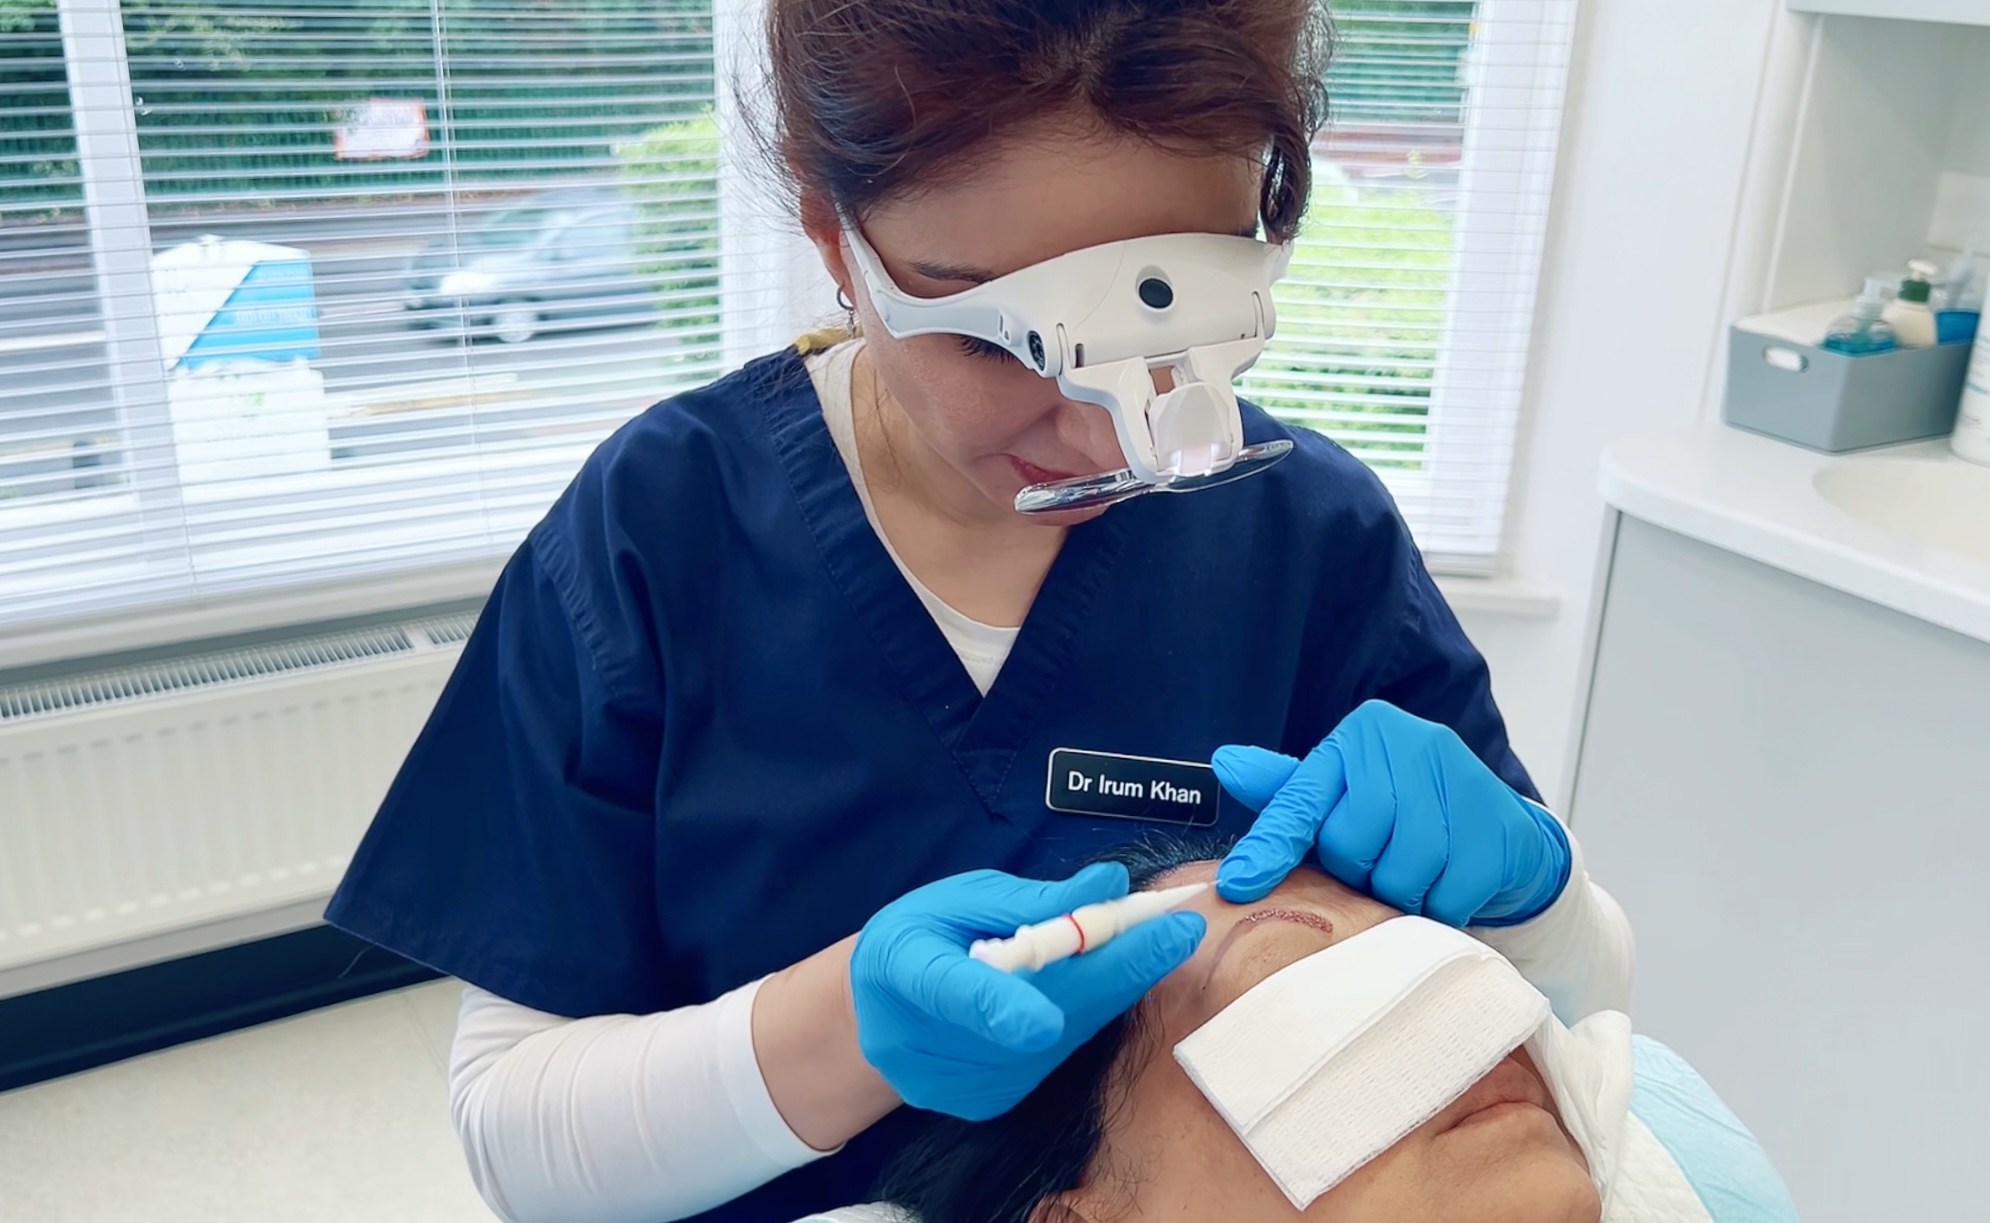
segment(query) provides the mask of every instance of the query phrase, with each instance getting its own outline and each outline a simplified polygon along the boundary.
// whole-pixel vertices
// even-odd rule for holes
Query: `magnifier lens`
[[[1107,506],[1142,495],[1156,487],[1142,481],[1127,468],[1116,471],[1030,486],[1018,493],[1014,504],[1018,512],[1028,514],[1050,513]]]
[[[1245,448],[1227,469],[1200,476],[1179,475],[1155,485],[1141,480],[1128,469],[1026,487],[1017,495],[1016,511],[1027,514],[1062,512],[1113,505],[1152,492],[1187,493],[1231,483],[1265,471],[1289,454],[1294,444],[1290,440],[1280,439]]]
[[[1227,447],[1215,444],[1192,447],[1174,453],[1169,460],[1167,472],[1179,477],[1201,477],[1215,472]]]

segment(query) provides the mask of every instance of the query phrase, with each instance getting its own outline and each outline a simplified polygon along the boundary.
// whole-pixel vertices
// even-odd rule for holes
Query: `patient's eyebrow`
[[[1216,970],[1233,945],[1249,930],[1271,921],[1285,921],[1309,927],[1333,939],[1337,933],[1334,924],[1325,914],[1308,909],[1289,906],[1270,906],[1247,913],[1237,921],[1218,944],[1198,990],[1198,995],[1206,994]]]

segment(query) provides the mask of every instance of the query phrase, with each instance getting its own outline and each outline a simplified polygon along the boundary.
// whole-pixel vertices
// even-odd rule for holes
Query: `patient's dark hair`
[[[1011,1111],[990,1121],[974,1123],[939,1117],[886,1168],[877,1196],[923,1223],[1027,1223],[1043,1201],[1081,1186],[1098,1155],[1118,1101],[1114,1065],[1140,1040],[1140,1009],[1112,1021],[1081,1046]],[[1100,860],[1126,864],[1135,890],[1188,863],[1221,858],[1234,842],[1234,837],[1151,837],[1103,856]]]

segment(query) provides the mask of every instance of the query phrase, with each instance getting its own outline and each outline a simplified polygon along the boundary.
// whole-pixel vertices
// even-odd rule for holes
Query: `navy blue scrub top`
[[[1325,438],[1244,409],[1248,441],[1291,435],[1296,452],[1267,474],[1194,495],[1141,497],[1070,531],[991,690],[984,699],[869,525],[800,357],[791,349],[647,411],[603,445],[510,561],[436,706],[326,912],[333,925],[525,1006],[566,1016],[650,1012],[709,1001],[853,934],[880,907],[918,885],[976,867],[1050,878],[1161,825],[1053,812],[1046,803],[1049,755],[1061,748],[1203,763],[1226,742],[1306,753],[1361,701],[1376,697],[1452,727],[1513,787],[1535,796],[1490,696],[1487,670],[1432,583],[1390,498],[1370,471]],[[785,1221],[870,1198],[878,1170],[923,1118],[903,1108],[835,1155],[788,1174],[700,1219]],[[1220,830],[1242,832],[1251,813],[1224,799]]]

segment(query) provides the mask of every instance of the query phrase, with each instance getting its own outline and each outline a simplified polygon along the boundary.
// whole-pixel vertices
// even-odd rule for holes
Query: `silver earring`
[[[846,312],[846,331],[853,336],[857,333],[857,321],[854,303],[849,297],[845,289],[839,285],[836,291],[835,298],[837,305]]]

